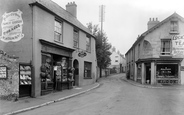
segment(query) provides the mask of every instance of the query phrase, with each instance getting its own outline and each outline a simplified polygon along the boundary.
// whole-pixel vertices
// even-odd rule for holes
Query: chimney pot
[[[77,17],[77,4],[76,6],[75,2],[69,2],[66,6],[66,11],[67,11],[75,17]]]
[[[159,23],[158,18],[150,18],[151,21],[148,21],[147,25],[148,29],[148,30],[153,27]]]

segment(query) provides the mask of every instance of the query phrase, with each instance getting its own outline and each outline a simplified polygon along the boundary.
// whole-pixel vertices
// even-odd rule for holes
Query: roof
[[[170,19],[174,17],[178,17],[180,20],[184,22],[184,18],[179,15],[175,12],[176,13],[174,13],[162,21],[160,22],[156,25],[146,31],[140,35],[131,47],[126,53],[126,54],[136,45],[137,45],[138,42],[144,39],[145,36],[153,31],[157,28],[159,27],[170,20]]]
[[[67,22],[75,26],[79,29],[87,33],[88,34],[89,34],[95,38],[92,34],[87,27],[86,27],[75,17],[67,11],[60,6],[54,2],[50,0],[32,0],[32,4],[31,2],[30,5],[36,5],[42,8],[47,10],[47,11],[52,13],[58,16],[63,19]]]

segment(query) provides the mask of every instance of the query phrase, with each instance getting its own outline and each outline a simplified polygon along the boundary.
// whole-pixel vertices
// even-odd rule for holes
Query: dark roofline
[[[175,12],[176,13],[174,13],[162,21],[160,22],[159,23],[148,30],[141,34],[141,36],[137,38],[137,39],[131,47],[125,54],[126,56],[128,52],[136,45],[137,45],[137,43],[143,39],[146,35],[153,31],[157,28],[159,27],[166,22],[171,18],[175,16],[175,17],[179,17],[181,20],[182,21],[184,22],[184,18],[180,16],[180,15]]]
[[[39,7],[44,10],[58,17],[55,17],[61,19],[75,27],[87,34],[88,34],[94,38],[96,41],[96,37],[89,32],[88,32],[77,26],[65,19],[60,16],[48,8],[42,4],[36,1],[34,2],[29,4],[30,6],[34,6],[34,5]],[[87,29],[85,26],[84,27]],[[69,13],[68,11],[67,13]]]

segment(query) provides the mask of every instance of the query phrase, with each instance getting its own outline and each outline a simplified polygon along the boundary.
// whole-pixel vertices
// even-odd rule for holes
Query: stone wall
[[[19,95],[19,65],[16,58],[8,55],[2,51],[0,53],[0,66],[3,66],[7,67],[7,78],[5,79],[0,79],[0,99],[7,100],[17,99],[17,98]]]

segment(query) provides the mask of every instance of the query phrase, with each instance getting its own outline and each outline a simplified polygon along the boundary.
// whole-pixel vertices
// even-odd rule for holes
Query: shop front
[[[162,85],[174,85],[181,84],[181,66],[182,58],[164,58],[166,59],[158,58],[160,59],[153,58],[155,59],[143,60],[139,60],[136,65],[137,69],[137,76],[136,81],[142,83],[142,84],[146,84],[155,85],[153,84]]]
[[[41,84],[41,95],[44,95],[50,93],[54,91],[61,91],[66,89],[70,89],[72,88],[73,80],[73,74],[74,70],[72,67],[72,53],[74,50],[72,49],[57,45],[53,43],[48,42],[44,40],[40,40],[40,41],[42,45],[42,49],[41,51],[42,55],[41,60],[42,58],[41,72],[40,70]]]
[[[156,80],[157,84],[167,85],[169,84],[171,85],[176,84],[180,84],[180,69],[179,71],[180,66],[179,62],[175,61],[172,62],[171,60],[170,62],[160,63],[158,62],[156,65]]]

